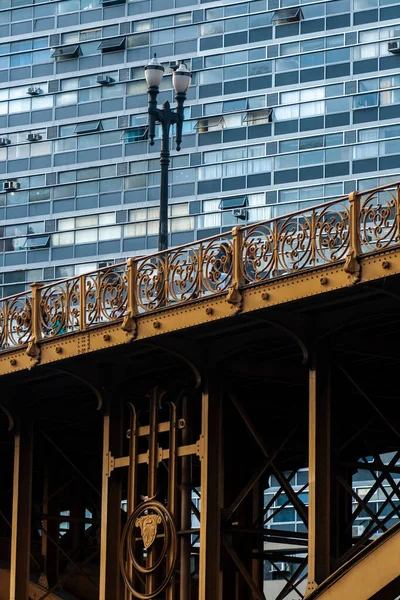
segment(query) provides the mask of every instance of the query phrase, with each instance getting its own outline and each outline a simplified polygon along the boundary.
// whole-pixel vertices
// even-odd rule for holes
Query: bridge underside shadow
[[[10,598],[27,600],[30,580],[43,589],[43,598],[62,589],[81,599],[106,600],[138,597],[191,600],[295,599],[310,594],[312,598],[355,598],[346,586],[346,576],[357,571],[356,581],[363,582],[357,599],[387,600],[400,593],[399,573],[365,570],[366,559],[379,549],[383,565],[400,512],[400,416],[398,408],[398,376],[400,364],[400,276],[256,312],[120,346],[1,378],[0,529],[0,562],[10,573]],[[139,519],[151,516],[151,528]]]

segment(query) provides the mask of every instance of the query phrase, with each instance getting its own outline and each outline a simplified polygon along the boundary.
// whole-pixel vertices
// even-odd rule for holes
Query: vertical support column
[[[157,489],[158,452],[157,435],[157,404],[159,397],[159,391],[157,387],[154,387],[151,392],[150,405],[150,418],[149,423],[150,427],[149,444],[149,455],[148,478],[148,497],[152,498],[156,495]],[[146,594],[152,594],[156,586],[155,573],[150,573],[146,579]],[[146,564],[147,568],[152,567],[155,561],[155,549],[153,545],[147,552]]]
[[[86,329],[86,275],[80,275],[79,280],[79,309],[80,321],[79,320],[80,327],[81,332]]]
[[[121,502],[122,498],[120,477],[116,472],[112,473],[114,458],[122,456],[123,424],[123,418],[122,403],[119,399],[113,402],[109,402],[104,415],[103,428],[103,461],[102,484],[101,533],[100,564],[100,579],[99,600],[115,600],[120,598],[119,548],[121,533]]]
[[[127,499],[127,519],[132,514],[136,507],[137,497],[137,448],[138,444],[137,427],[137,416],[135,408],[130,402],[128,406],[130,417],[130,432],[129,455],[128,480]],[[127,573],[130,581],[134,582],[134,571],[132,562],[129,558],[126,562]],[[132,600],[133,596],[129,590],[125,587],[125,600]]]
[[[182,469],[181,480],[181,531],[187,531],[191,529],[191,458],[190,456],[184,456],[181,460]],[[190,600],[191,591],[190,570],[191,536],[187,535],[182,535],[180,539],[180,600]],[[188,410],[188,399],[185,395],[182,402],[182,415],[185,421],[186,425],[182,432],[182,446],[188,445],[190,438],[190,426]]]
[[[222,394],[217,382],[210,375],[205,382],[205,386],[202,396],[202,428],[200,448],[201,462],[200,547],[199,588],[199,600],[219,600],[222,596],[222,580],[220,572],[221,526],[221,513],[222,499],[221,495],[222,483],[222,460],[221,456],[222,436]]]
[[[323,581],[330,575],[330,555],[331,545],[330,541],[331,461],[331,367],[329,354],[324,348],[318,347],[314,353],[312,366],[309,373],[309,509],[308,528],[309,532],[308,545],[308,581],[306,593],[310,593]]]
[[[347,255],[344,270],[344,271],[352,275],[353,284],[360,280],[360,271],[361,269],[359,261],[362,249],[361,244],[360,217],[360,196],[358,192],[354,191],[349,194],[349,251]]]
[[[10,600],[26,600],[29,596],[30,553],[31,533],[32,474],[32,453],[33,433],[32,424],[25,417],[17,420],[17,426],[15,435],[14,450],[13,494],[12,517],[11,552],[10,581]]]

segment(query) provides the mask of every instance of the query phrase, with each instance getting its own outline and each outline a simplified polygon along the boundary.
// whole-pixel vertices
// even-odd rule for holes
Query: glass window
[[[295,119],[299,117],[299,105],[293,105],[289,106],[278,107],[274,109],[274,119],[277,121]]]
[[[319,115],[324,114],[325,110],[325,101],[319,101],[306,103],[300,105],[300,117],[310,117]]]
[[[330,15],[337,14],[350,11],[350,0],[334,0],[332,1],[327,3],[326,7],[327,15]]]
[[[365,142],[377,140],[379,139],[379,128],[375,128],[373,129],[360,130],[358,133],[358,141],[361,142]]]
[[[53,247],[71,245],[75,244],[74,243],[74,233],[75,232],[71,231],[70,232],[62,233],[56,233],[51,236],[52,244]]]
[[[387,90],[380,92],[380,105],[390,105],[400,103],[400,89],[394,89],[392,90]]]
[[[170,227],[172,232],[185,231],[190,231],[194,229],[194,217],[181,217],[179,218],[175,218],[170,221]]]
[[[35,143],[30,146],[30,152],[31,156],[37,156],[51,154],[52,148],[52,144],[50,141],[48,142]]]
[[[221,33],[223,33],[224,29],[224,21],[214,21],[210,22],[201,24],[200,31],[201,38],[202,37],[209,36]]]
[[[318,164],[322,164],[324,161],[324,151],[322,150],[316,150],[318,151],[313,151],[300,153],[300,166],[306,166]]]
[[[222,176],[222,166],[220,165],[211,165],[213,166],[201,167],[198,170],[198,178],[201,182],[203,180],[220,179]]]
[[[230,80],[239,78],[243,78],[247,76],[247,72],[248,68],[246,63],[242,65],[237,65],[229,67],[225,67],[223,70],[224,76],[224,80]]]
[[[351,157],[350,154],[353,148],[349,147],[339,147],[332,149],[327,149],[325,152],[325,159],[327,163],[333,163],[350,160]]]
[[[378,105],[378,93],[372,93],[368,94],[365,94],[353,96],[353,109],[356,109],[372,107]]]
[[[248,52],[246,51],[241,51],[237,52],[232,52],[222,55],[218,55],[222,57],[225,65],[234,64],[236,63],[247,62],[248,58]]]
[[[121,237],[121,227],[119,226],[111,226],[109,227],[103,227],[99,229],[99,241],[118,239],[122,238]]]
[[[324,146],[324,137],[322,136],[315,136],[317,137],[301,138],[299,141],[299,146],[300,150],[311,149],[316,148],[320,148]]]
[[[280,48],[280,54],[281,56],[285,56],[294,54],[298,54],[300,51],[300,43],[298,42],[292,42],[290,43],[282,44]]]
[[[85,243],[89,243],[96,242],[97,240],[97,229],[86,229],[88,230],[84,230],[76,231],[75,238],[75,242],[78,244]]]
[[[327,100],[325,101],[326,107],[326,112],[330,114],[331,113],[342,112],[350,110],[350,97],[345,97],[343,98],[338,98]]]
[[[357,11],[367,10],[378,6],[378,0],[354,0],[354,10]]]
[[[57,94],[56,97],[56,106],[62,106],[73,105],[78,103],[78,93],[76,92],[67,92],[65,93]]]
[[[354,159],[363,159],[377,157],[378,155],[378,143],[369,143],[367,144],[360,144],[353,147],[353,155]]]
[[[275,67],[277,72],[280,72],[294,70],[299,68],[299,57],[297,56],[292,56],[294,57],[283,58],[277,59],[275,62]]]
[[[330,146],[341,145],[343,142],[343,134],[341,133],[336,133],[334,134],[330,134],[325,136],[325,146]]]
[[[324,52],[319,52],[315,53],[310,53],[302,54],[300,58],[300,65],[302,68],[313,67],[321,65],[324,65],[325,60],[325,56]]]
[[[379,81],[376,77],[375,79],[360,80],[359,83],[359,92],[363,92],[376,90],[379,89]]]
[[[379,56],[379,43],[374,44],[369,44],[357,46],[353,47],[353,56],[354,60],[357,60],[373,58]]]
[[[30,99],[26,99],[22,100],[23,99],[19,100],[10,101],[8,105],[9,107],[9,113],[12,114],[24,112],[28,112],[30,109]]]
[[[32,110],[39,110],[47,108],[52,108],[53,106],[53,96],[49,95],[50,96],[33,97],[31,103]]]
[[[32,56],[30,52],[26,52],[28,53],[23,53],[12,55],[11,54],[10,61],[10,65],[11,67],[15,67],[27,65],[30,65]]]
[[[115,213],[105,213],[98,215],[99,223],[100,226],[115,224],[116,220],[116,216]]]
[[[291,140],[287,140],[280,142],[279,147],[279,149],[280,153],[293,152],[298,150],[299,148],[299,140],[297,139],[293,139]]]
[[[64,0],[56,3],[57,9],[57,13],[59,14],[63,14],[65,13],[79,10],[79,0]]]
[[[144,46],[149,44],[149,33],[141,33],[136,35],[128,36],[127,39],[127,46],[128,48],[135,47]]]
[[[349,61],[350,59],[350,49],[348,48],[343,48],[339,49],[333,50],[328,50],[326,53],[326,60],[327,64],[331,63],[335,63]],[[335,2],[331,2],[330,4],[334,3]]]
[[[97,87],[99,88],[87,88],[79,91],[78,98],[79,98],[79,102],[84,102],[95,101],[100,100],[101,96],[101,88]]]
[[[272,62],[270,61],[259,61],[257,62],[253,62],[249,63],[248,70],[248,72],[249,76],[265,74],[271,73],[272,71]]]
[[[222,82],[223,76],[223,70],[221,69],[212,69],[208,70],[205,70],[200,72],[199,77],[199,83],[202,84],[206,84],[218,82]]]
[[[299,159],[299,155],[297,154],[289,154],[287,155],[276,156],[275,159],[275,169],[280,170],[285,169],[294,168],[298,166]]]
[[[304,102],[305,101],[312,101],[322,99],[325,97],[325,90],[324,86],[319,88],[301,90],[300,95],[300,100]]]

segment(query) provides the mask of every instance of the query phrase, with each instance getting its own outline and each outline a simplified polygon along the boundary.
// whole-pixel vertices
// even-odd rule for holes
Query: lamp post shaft
[[[160,205],[159,228],[158,250],[166,250],[168,247],[168,184],[169,174],[170,154],[169,145],[170,123],[171,122],[165,121],[162,124],[162,143],[160,157],[161,172],[160,191]]]
[[[168,249],[168,187],[170,156],[170,129],[172,124],[177,124],[176,141],[176,148],[179,152],[182,138],[182,125],[184,118],[183,104],[186,97],[186,93],[177,93],[176,96],[177,107],[176,111],[171,110],[170,105],[168,101],[164,103],[162,109],[157,108],[157,100],[158,88],[154,87],[150,87],[148,91],[149,97],[148,105],[149,123],[149,135],[150,145],[154,145],[155,130],[155,126],[158,121],[162,127],[162,134],[160,158],[161,171],[160,192],[160,209],[158,250],[161,251]]]

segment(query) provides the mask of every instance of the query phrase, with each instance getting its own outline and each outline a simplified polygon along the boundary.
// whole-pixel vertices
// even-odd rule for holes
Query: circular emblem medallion
[[[172,516],[162,503],[152,500],[148,500],[139,505],[130,516],[124,528],[121,540],[120,565],[122,575],[127,589],[137,598],[144,600],[155,598],[168,585],[175,567],[177,555],[177,535]],[[145,575],[151,575],[165,563],[165,576],[154,592],[145,593],[134,589],[132,580],[129,575],[127,567],[128,561],[132,564],[133,570]],[[156,539],[160,524],[164,534],[163,545],[160,553],[149,566],[142,566],[135,555],[135,541],[139,536],[136,530],[139,529],[145,551],[152,547]]]

